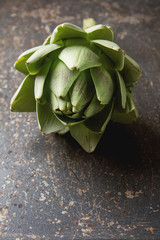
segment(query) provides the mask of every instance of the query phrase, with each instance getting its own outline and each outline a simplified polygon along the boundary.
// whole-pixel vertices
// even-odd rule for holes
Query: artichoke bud
[[[11,110],[16,112],[31,112],[36,111],[37,115],[38,125],[41,131],[47,134],[55,132],[55,133],[64,134],[69,131],[74,139],[88,152],[93,152],[96,147],[110,120],[123,123],[130,123],[136,120],[137,114],[131,95],[131,89],[140,77],[141,73],[139,65],[120,48],[117,44],[113,42],[113,31],[111,27],[98,24],[92,19],[84,20],[84,27],[83,29],[73,24],[68,23],[64,23],[56,27],[52,34],[46,39],[42,45],[28,50],[21,54],[14,66],[19,71],[25,74],[26,76],[17,90],[11,100]]]

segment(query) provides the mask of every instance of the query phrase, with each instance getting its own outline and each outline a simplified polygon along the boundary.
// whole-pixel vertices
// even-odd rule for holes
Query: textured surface
[[[47,240],[64,239],[160,239],[159,191],[160,187],[159,175],[160,137],[160,73],[159,69],[160,55],[159,49],[160,33],[160,10],[159,1],[132,1],[107,1],[99,0],[85,1],[63,0],[48,1],[42,0],[29,1],[14,0],[12,4],[10,0],[0,1],[0,27],[1,31],[0,44],[0,110],[1,137],[0,145],[0,239],[13,240],[43,239]],[[143,75],[133,92],[134,100],[139,113],[139,120],[133,125],[127,126],[111,123],[108,127],[96,150],[93,154],[87,154],[81,148],[69,135],[64,136],[52,135],[43,135],[39,132],[35,114],[9,113],[9,100],[24,77],[13,68],[13,63],[24,50],[42,43],[56,25],[66,21],[74,23],[80,26],[84,17],[95,17],[98,23],[108,24],[113,27],[115,34],[115,41],[132,57],[139,63],[142,69]]]

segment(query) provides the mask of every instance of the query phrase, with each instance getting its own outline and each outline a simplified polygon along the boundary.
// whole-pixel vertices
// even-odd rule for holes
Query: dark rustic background
[[[60,0],[24,0],[4,1],[0,0],[0,101],[1,105],[0,120],[1,125],[0,156],[0,239],[13,240],[43,239],[48,240],[61,239],[113,239],[117,240],[122,239],[160,239],[159,191],[160,187],[159,175],[160,141],[160,53],[159,49],[160,39],[160,0],[136,0],[132,1],[126,0],[92,0],[88,1]],[[10,113],[9,104],[11,97],[24,77],[14,69],[13,65],[17,58],[24,50],[40,44],[52,31],[56,25],[67,21],[81,26],[83,18],[94,17],[98,23],[111,25],[115,33],[115,40],[127,54],[134,58],[141,66],[143,75],[133,91],[133,97],[139,113],[139,118],[134,125],[109,124],[106,131],[94,153],[88,154],[68,135],[64,136],[52,135],[43,135],[39,132],[35,114],[15,113]]]

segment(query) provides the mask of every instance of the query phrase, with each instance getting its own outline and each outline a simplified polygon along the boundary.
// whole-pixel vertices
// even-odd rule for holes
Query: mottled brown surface
[[[128,1],[97,0],[83,1],[63,0],[47,1],[43,0],[13,1],[0,1],[0,87],[0,122],[2,135],[0,139],[0,235],[0,239],[11,240],[46,239],[44,240],[65,239],[160,239],[159,191],[160,187],[159,175],[160,137],[160,53],[159,49],[160,35],[160,8],[159,1]],[[68,135],[64,136],[52,135],[43,135],[39,132],[35,114],[15,113],[9,113],[9,100],[24,77],[14,69],[13,64],[19,54],[25,50],[41,43],[57,24],[67,21],[80,25],[84,17],[94,17],[98,23],[109,24],[114,28],[116,42],[131,56],[136,59],[142,69],[143,75],[133,92],[135,103],[139,112],[139,119],[135,124],[128,126],[117,124],[110,124],[100,142],[96,151],[92,154],[85,153],[77,143]]]

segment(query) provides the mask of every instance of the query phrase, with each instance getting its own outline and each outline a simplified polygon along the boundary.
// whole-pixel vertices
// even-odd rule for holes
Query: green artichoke
[[[51,36],[48,37],[42,45],[30,49],[21,54],[15,64],[15,68],[26,75],[26,76],[15,93],[11,100],[11,111],[16,112],[37,112],[38,125],[41,131],[46,134],[55,133],[64,134],[69,131],[74,139],[88,152],[93,152],[97,144],[105,130],[107,125],[110,120],[122,123],[130,123],[136,120],[137,114],[131,95],[131,89],[136,81],[140,78],[141,73],[139,65],[120,48],[117,44],[113,42],[113,31],[111,27],[103,25],[93,25],[94,21],[87,20],[83,29],[75,25],[68,23],[64,23],[56,27]]]

